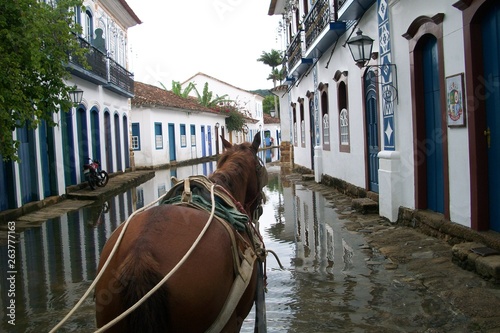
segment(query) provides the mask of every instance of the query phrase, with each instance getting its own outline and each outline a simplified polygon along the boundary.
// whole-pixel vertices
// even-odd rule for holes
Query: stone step
[[[452,261],[460,267],[467,270],[475,272],[487,280],[490,280],[497,284],[500,284],[500,252],[489,248],[483,244],[476,242],[465,242],[453,246],[452,251]]]
[[[377,213],[379,212],[379,208],[378,203],[371,199],[367,198],[357,198],[352,200],[352,209],[353,209],[358,212],[364,214]]]
[[[314,174],[302,174],[301,179],[302,177],[302,181],[313,181],[315,178]]]

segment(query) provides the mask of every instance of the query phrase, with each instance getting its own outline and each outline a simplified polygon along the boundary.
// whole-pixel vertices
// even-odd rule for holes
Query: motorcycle
[[[93,190],[95,190],[96,186],[100,187],[104,187],[108,183],[109,177],[106,171],[100,169],[100,162],[96,160],[89,158],[89,164],[84,164],[84,174],[88,181],[89,186]]]

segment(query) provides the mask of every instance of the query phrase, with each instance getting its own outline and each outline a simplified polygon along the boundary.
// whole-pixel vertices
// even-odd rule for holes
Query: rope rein
[[[193,244],[181,260],[159,283],[132,306],[115,319],[99,329],[94,333],[102,332],[115,324],[133,311],[145,301],[171,277],[188,258],[203,236],[205,234],[213,219],[215,211],[215,200],[214,189],[215,185],[211,185],[211,197],[212,207],[210,216],[205,226],[202,230]],[[118,248],[119,245],[132,218],[139,213],[149,208],[164,198],[168,193],[165,194],[149,204],[133,212],[125,222],[118,238],[101,270],[80,300],[71,310],[49,333],[53,333],[63,325],[76,311],[94,288],[106,269]]]

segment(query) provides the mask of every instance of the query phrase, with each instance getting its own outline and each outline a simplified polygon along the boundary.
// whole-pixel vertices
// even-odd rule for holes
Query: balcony
[[[313,62],[312,58],[305,58],[304,55],[302,44],[303,37],[304,33],[303,31],[299,31],[290,44],[287,50],[287,65],[289,74],[296,79],[306,72]],[[288,78],[286,81],[289,82]]]
[[[333,0],[318,0],[315,4],[305,19],[304,23],[305,31],[305,45],[306,47],[305,58],[319,58],[327,49],[331,47],[346,30],[346,23],[336,20],[333,5]]]
[[[108,63],[109,73],[108,84],[103,87],[119,94],[130,98],[134,98],[134,75],[128,71],[116,62],[110,58],[108,58]]]
[[[87,49],[86,59],[88,66],[85,67],[76,57],[69,55],[69,65],[70,72],[74,75],[98,85],[102,85],[107,84],[107,67],[106,54],[105,54],[94,47],[87,41],[81,37],[77,37],[81,48]]]
[[[358,20],[377,0],[338,0],[338,20],[343,21]]]
[[[81,37],[77,37],[81,47],[87,49],[86,59],[88,67],[83,65],[77,58],[70,55],[68,66],[72,74],[85,80],[93,83],[97,85],[101,85],[105,88],[123,96],[130,98],[134,97],[134,75],[124,68],[115,61]]]

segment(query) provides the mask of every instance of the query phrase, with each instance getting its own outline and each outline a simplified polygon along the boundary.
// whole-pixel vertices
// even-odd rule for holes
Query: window
[[[340,144],[343,145],[349,145],[349,123],[347,110],[345,108],[341,110],[339,119],[340,125]]]
[[[87,41],[87,42],[91,43],[92,42],[93,34],[93,22],[92,13],[88,10],[86,11],[85,20],[85,25],[84,30],[85,36],[84,36]]]
[[[296,107],[296,103],[292,103],[291,106],[292,106],[293,120],[293,140],[294,146],[297,146],[298,142],[297,135],[297,122]]]
[[[162,124],[157,122],[154,123],[155,137],[155,145],[156,149],[163,149],[163,141],[162,128]]]
[[[180,124],[180,131],[181,147],[185,147],[187,146],[186,131],[186,125],[184,124]]]
[[[196,145],[196,136],[195,125],[190,125],[191,144],[192,147],[195,147]]]
[[[340,152],[350,152],[350,142],[349,111],[347,103],[347,72],[343,72],[335,75],[334,80],[336,77],[337,85],[338,100],[339,122],[339,148]]]
[[[304,147],[306,146],[305,137],[305,128],[304,109],[304,100],[303,98],[299,98],[298,100],[300,107],[300,121],[301,139],[301,146]]]
[[[322,125],[323,147],[324,150],[330,150],[330,124],[329,113],[328,92],[327,94],[328,84],[326,83],[319,83],[318,90],[320,91],[321,101],[320,100],[321,107]]]
[[[132,142],[131,142],[133,151],[134,150],[141,150],[140,137],[140,128],[139,123],[132,123]]]

